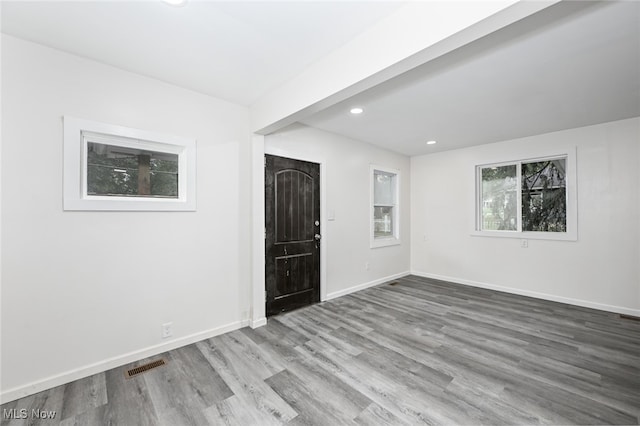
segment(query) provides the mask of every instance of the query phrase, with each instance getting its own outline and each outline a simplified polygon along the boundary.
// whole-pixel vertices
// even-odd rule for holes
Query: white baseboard
[[[139,350],[131,352],[59,374],[21,386],[6,390],[0,393],[0,403],[5,403],[49,389],[130,363],[210,338],[219,335],[242,328],[249,325],[249,320],[243,320],[193,334]]]
[[[267,320],[265,317],[254,320],[250,321],[250,322],[249,326],[253,329],[263,326],[267,324]]]
[[[325,300],[329,300],[349,294],[355,292],[374,286],[381,284],[385,282],[400,278],[410,274],[409,270],[404,272],[400,273],[378,279],[341,290],[333,292],[327,294]]]
[[[417,271],[411,271],[412,275],[444,281],[503,292],[513,294],[525,296],[583,307],[610,312],[635,316],[640,317],[640,310],[588,301],[532,291],[496,285],[458,278]]]

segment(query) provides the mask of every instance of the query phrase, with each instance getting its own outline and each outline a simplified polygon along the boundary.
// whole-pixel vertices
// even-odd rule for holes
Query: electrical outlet
[[[368,270],[366,271],[370,270],[370,264],[369,262],[365,262],[365,270]]]
[[[161,337],[164,339],[172,336],[172,322],[170,322],[162,324],[161,329]]]
[[[528,248],[528,240],[526,239],[522,239],[521,242],[521,248]]]

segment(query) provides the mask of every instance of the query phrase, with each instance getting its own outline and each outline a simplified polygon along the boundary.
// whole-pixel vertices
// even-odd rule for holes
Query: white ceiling
[[[510,26],[302,120],[306,124],[409,155],[428,153],[509,139],[636,116],[640,116],[640,2],[561,2]],[[25,2],[2,1],[2,32],[243,105],[251,105],[255,100],[289,80],[332,50],[337,49],[402,6],[401,2],[290,1],[234,2],[191,1],[184,7],[171,7],[157,0],[146,1],[61,2],[57,1]],[[365,107],[365,113],[354,117],[347,112],[354,105]],[[426,147],[425,140],[436,139],[438,144]]]
[[[144,75],[243,105],[249,105],[259,97],[300,73],[305,68],[402,6],[403,2],[393,1],[368,2],[286,1],[229,2],[192,0],[182,7],[170,6],[159,0],[139,1],[2,1],[2,32]]]
[[[409,155],[423,154],[500,141],[632,117],[640,116],[640,2],[562,2],[449,54],[302,120],[305,124],[374,144]],[[366,111],[355,117],[347,112],[353,106],[362,106]],[[437,140],[437,145],[425,145],[427,140]]]

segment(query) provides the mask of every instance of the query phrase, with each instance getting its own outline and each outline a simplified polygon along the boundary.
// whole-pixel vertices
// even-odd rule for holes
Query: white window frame
[[[64,161],[63,176],[64,210],[73,211],[196,211],[196,140],[131,128],[64,116]],[[103,196],[87,195],[87,154],[89,141],[97,143],[178,155],[178,198],[170,198]]]
[[[401,244],[400,235],[400,178],[400,171],[396,169],[379,166],[371,164],[370,167],[369,179],[370,185],[370,248],[376,248],[397,245]],[[374,217],[375,197],[374,180],[376,171],[395,175],[395,198],[393,208],[394,214],[392,220],[393,236],[387,237],[375,237]]]
[[[529,239],[572,241],[577,241],[578,235],[577,228],[578,224],[577,217],[577,187],[576,154],[575,148],[564,152],[555,154],[509,161],[505,161],[476,165],[475,170],[475,227],[471,235],[478,236]],[[522,198],[521,175],[521,164],[556,159],[565,158],[566,169],[565,173],[567,210],[566,222],[567,232],[550,232],[522,231]],[[481,169],[489,167],[498,167],[516,164],[517,192],[517,230],[482,230],[482,182]]]

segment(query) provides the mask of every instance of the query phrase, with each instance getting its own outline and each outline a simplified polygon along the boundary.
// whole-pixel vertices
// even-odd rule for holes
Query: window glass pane
[[[496,167],[487,167],[481,169],[482,177],[482,230],[506,230],[513,231],[517,230],[517,187],[516,164]]]
[[[566,159],[562,158],[552,160],[526,163],[522,163],[522,231],[566,232],[566,211],[567,207],[566,194]]]
[[[148,197],[161,198],[178,198],[178,154],[146,151],[133,148],[88,142],[87,157],[87,195]]]
[[[393,237],[393,207],[387,206],[375,206],[374,209],[374,238],[385,237]]]
[[[379,171],[374,171],[374,205],[395,205],[395,174],[391,173],[387,173]]]

